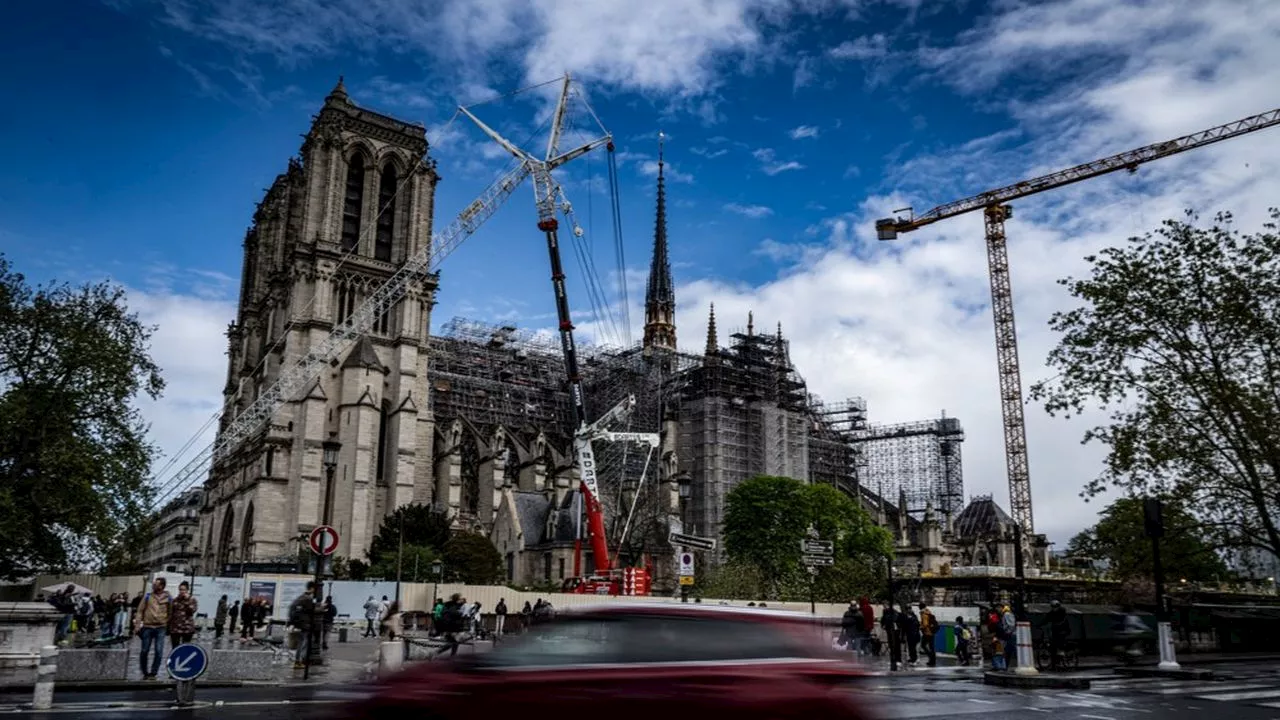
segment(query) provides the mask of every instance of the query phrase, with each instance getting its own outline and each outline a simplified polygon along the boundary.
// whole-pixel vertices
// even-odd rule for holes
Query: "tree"
[[[454,534],[446,544],[444,550],[444,575],[447,580],[475,585],[493,584],[503,582],[506,578],[501,555],[489,539],[479,534],[460,532]]]
[[[437,555],[442,554],[451,534],[450,522],[447,513],[436,510],[425,504],[410,504],[401,506],[384,518],[378,531],[367,550],[367,556],[370,566],[377,566],[382,558],[389,552],[394,557],[401,544],[403,527],[403,543],[407,546],[415,546],[432,549]],[[370,574],[378,577],[371,567]]]
[[[153,491],[147,481],[155,449],[145,439],[147,428],[133,402],[141,394],[158,399],[164,386],[159,369],[148,354],[152,331],[128,311],[124,289],[107,282],[74,287],[59,283],[34,288],[0,255],[0,471],[0,578],[15,579],[39,572],[73,569],[87,558],[119,567],[135,563],[141,529],[147,521]]]
[[[400,579],[405,582],[430,582],[433,578],[430,570],[432,563],[441,558],[441,553],[433,547],[405,544],[402,555],[398,548],[382,552],[365,572],[367,576],[391,580]]]
[[[809,580],[801,562],[801,544],[812,524],[822,539],[833,541],[835,566],[820,570],[815,580],[815,592],[820,591],[825,599],[846,600],[856,593],[869,592],[878,587],[884,559],[892,556],[892,539],[886,531],[877,527],[863,509],[836,488],[823,484],[808,484],[786,477],[759,476],[740,483],[727,495],[724,531],[725,548],[731,562],[756,568],[760,578],[759,596],[769,599],[795,599],[798,594],[807,597]]]
[[[1084,440],[1110,446],[1103,472],[1084,489],[1087,498],[1115,485],[1135,495],[1160,494],[1193,510],[1210,543],[1217,548],[1255,548],[1280,553],[1280,433],[1280,290],[1280,212],[1274,209],[1262,232],[1244,236],[1233,227],[1230,214],[1219,214],[1210,228],[1197,227],[1198,217],[1189,211],[1186,221],[1168,220],[1157,230],[1085,259],[1092,265],[1090,278],[1059,281],[1083,306],[1053,315],[1049,325],[1062,336],[1047,361],[1057,375],[1032,387],[1032,398],[1042,402],[1050,414],[1076,415],[1095,405],[1109,412],[1109,422],[1085,432]]]
[[[1074,537],[1067,548],[1071,555],[1109,561],[1111,575],[1121,581],[1154,578],[1154,572],[1151,540],[1144,535],[1142,498],[1123,498],[1114,502],[1101,513],[1097,523]],[[1228,573],[1225,564],[1207,539],[1199,521],[1176,503],[1166,503],[1164,509],[1165,534],[1161,541],[1162,563],[1169,577],[1194,581],[1209,581],[1222,578]]]

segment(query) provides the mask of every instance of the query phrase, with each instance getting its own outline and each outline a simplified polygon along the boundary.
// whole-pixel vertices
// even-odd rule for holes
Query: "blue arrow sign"
[[[201,646],[189,643],[175,647],[171,652],[166,663],[168,675],[176,681],[188,681],[195,680],[207,670],[209,655]]]

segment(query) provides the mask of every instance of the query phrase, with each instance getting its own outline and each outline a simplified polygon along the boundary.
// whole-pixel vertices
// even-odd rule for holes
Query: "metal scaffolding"
[[[959,419],[946,417],[945,413],[941,418],[930,420],[890,425],[871,424],[853,432],[862,482],[881,486],[890,498],[905,493],[907,513],[919,520],[929,504],[944,517],[953,517],[962,510],[964,498],[961,444],[965,438]]]

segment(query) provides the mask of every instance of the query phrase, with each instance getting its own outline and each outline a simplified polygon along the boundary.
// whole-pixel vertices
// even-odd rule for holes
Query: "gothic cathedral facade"
[[[373,290],[430,241],[437,174],[423,128],[355,106],[340,80],[315,118],[299,153],[267,191],[246,234],[238,316],[228,330],[229,362],[220,432],[287,368],[324,339]],[[200,527],[201,568],[215,575],[229,564],[279,561],[297,556],[306,532],[321,522],[326,480],[321,445],[334,440],[342,443],[332,480],[331,519],[341,536],[336,555],[362,558],[384,515],[403,504],[432,502],[434,424],[428,394],[426,344],[437,276],[414,277],[404,299],[296,398],[287,398],[265,429],[215,462],[207,482]]]

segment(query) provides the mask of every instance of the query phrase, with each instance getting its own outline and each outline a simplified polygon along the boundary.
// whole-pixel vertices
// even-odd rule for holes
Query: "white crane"
[[[520,162],[516,167],[495,181],[448,226],[406,262],[351,313],[345,321],[337,324],[327,338],[309,349],[305,356],[282,370],[275,383],[265,389],[223,429],[215,441],[180,470],[159,489],[151,508],[155,509],[195,484],[216,460],[224,458],[248,438],[261,431],[280,407],[295,398],[312,384],[325,366],[343,355],[361,335],[369,331],[376,319],[388,312],[403,298],[412,282],[426,275],[491,217],[527,176],[533,175],[539,212],[539,228],[549,221],[554,235],[555,199],[559,190],[549,171],[604,145],[613,146],[609,134],[564,153],[558,153],[561,129],[570,87],[567,75],[557,107],[546,160],[538,160],[523,152],[488,128],[463,107],[459,109],[516,156]],[[567,318],[567,304],[563,290],[563,274],[557,266],[557,300]],[[574,397],[581,410],[581,383],[574,383]],[[567,337],[567,351],[572,351],[572,336],[562,328],[562,336]],[[575,366],[570,369],[571,379],[577,376],[575,355]]]

